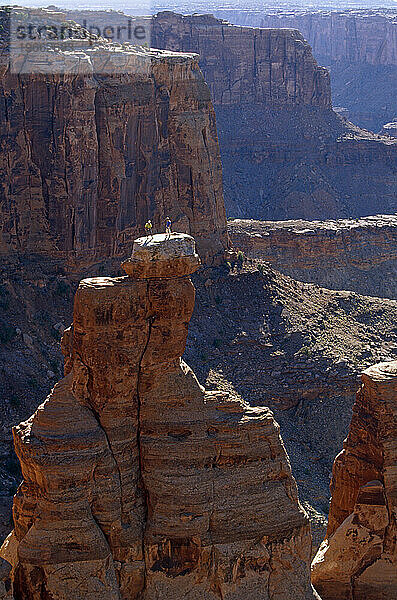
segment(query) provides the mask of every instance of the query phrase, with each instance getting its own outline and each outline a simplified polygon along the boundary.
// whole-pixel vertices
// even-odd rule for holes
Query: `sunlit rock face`
[[[132,257],[123,263],[122,267],[127,274],[133,278],[160,278],[167,277],[171,278],[188,276],[195,272],[200,266],[200,258],[196,252],[194,239],[186,234],[174,233],[168,234],[159,234],[140,238],[134,241]]]
[[[218,202],[222,187],[220,170],[213,159],[217,150],[213,112],[208,127],[202,126],[201,110],[207,110],[209,93],[214,104],[222,158],[224,199],[228,217],[274,220],[297,219],[337,219],[396,212],[396,139],[365,131],[343,119],[332,110],[330,76],[321,57],[311,50],[307,34],[296,26],[281,28],[277,23],[270,27],[245,27],[234,25],[210,15],[183,15],[165,11],[145,20],[151,32],[151,46],[172,51],[195,53],[206,82],[207,97],[196,82],[191,84],[189,76],[171,87],[171,117],[175,115],[174,126],[167,129],[176,132],[175,143],[170,146],[173,153],[179,148],[182,165],[175,170],[185,182],[182,188],[174,184],[171,198],[179,207],[169,216],[178,223],[177,230],[192,234],[196,238],[203,262],[207,263],[223,254],[218,250],[228,245],[223,208]],[[134,206],[124,211],[125,231],[117,237],[117,248],[140,234],[151,207],[155,207],[156,231],[162,231],[168,205],[161,212],[162,195],[149,193],[149,200],[141,191],[153,185],[153,178],[134,179],[135,166],[146,166],[148,157],[159,160],[161,167],[161,186],[175,171],[174,165],[163,174],[163,153],[153,155],[147,144],[140,154],[139,162],[131,161],[126,165],[127,186],[121,185],[122,207],[129,206],[123,195],[126,190],[138,190],[137,219],[135,223]],[[89,22],[117,27],[131,18],[115,11],[73,11],[64,11],[64,17],[83,24]],[[99,214],[114,206],[112,182],[119,180],[118,156],[124,153],[116,142],[116,151],[100,169],[106,180],[99,189],[107,192]],[[118,140],[117,133],[124,130],[116,118],[115,128],[106,128],[108,117],[105,113],[103,122],[104,140],[99,146],[108,152],[108,131]],[[118,97],[114,92],[116,81],[107,81],[104,88],[105,108]],[[201,100],[200,110],[192,112],[186,95],[191,93],[191,85]],[[162,111],[159,120],[163,123],[168,103],[167,96],[161,100]],[[395,117],[394,113],[384,117],[373,131],[380,131],[382,125]],[[358,104],[372,95],[357,90]],[[333,104],[345,107],[344,98],[336,97]],[[385,96],[384,85],[376,85],[371,86]],[[117,114],[124,114],[124,104],[115,106]],[[102,110],[102,96],[98,95],[97,107]],[[361,76],[360,81],[371,81],[370,76]],[[190,176],[191,160],[196,164],[192,167],[193,185]],[[392,89],[393,78],[384,79]],[[164,87],[155,85],[157,95]],[[157,141],[156,133],[146,139]],[[198,208],[191,217],[191,205]],[[346,72],[347,83],[354,79]],[[335,66],[331,68],[335,81]]]
[[[355,402],[350,430],[342,451],[335,460],[331,488],[332,496],[327,537],[314,560],[312,568],[312,581],[323,600],[376,600],[396,597],[397,585],[397,559],[396,550],[397,530],[396,521],[397,475],[396,458],[397,436],[397,361],[378,364],[366,370],[362,376],[363,383]]]

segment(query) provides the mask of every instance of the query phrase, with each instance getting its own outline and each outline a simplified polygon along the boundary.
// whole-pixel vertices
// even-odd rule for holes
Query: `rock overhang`
[[[170,234],[157,234],[139,238],[134,241],[132,256],[122,263],[122,268],[129,277],[137,279],[166,278],[184,277],[192,274],[200,267],[201,263],[200,258],[196,251],[194,238],[189,235],[181,233],[172,233]]]

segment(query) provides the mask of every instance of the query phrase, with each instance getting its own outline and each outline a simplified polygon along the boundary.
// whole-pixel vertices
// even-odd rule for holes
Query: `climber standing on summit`
[[[172,223],[170,218],[168,216],[166,219],[166,234],[171,234],[171,227]]]

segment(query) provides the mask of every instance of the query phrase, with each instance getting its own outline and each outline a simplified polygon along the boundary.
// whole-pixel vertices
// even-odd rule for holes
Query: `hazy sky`
[[[156,0],[152,1],[140,0],[86,0],[77,6],[75,0],[65,0],[41,2],[37,0],[20,0],[16,2],[3,2],[2,5],[36,6],[46,6],[53,4],[61,8],[77,9],[92,9],[90,10],[109,8],[116,10],[123,10],[133,14],[150,14],[166,8],[183,12],[208,12],[221,9],[227,10],[244,9],[258,9],[262,7],[283,8],[330,8],[339,9],[355,7],[397,7],[397,0],[296,0],[279,0],[279,2],[251,0],[240,0],[234,1],[221,0],[217,1],[203,0],[196,1],[188,0]]]

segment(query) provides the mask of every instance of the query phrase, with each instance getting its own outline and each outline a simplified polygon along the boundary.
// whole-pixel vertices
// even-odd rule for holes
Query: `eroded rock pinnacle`
[[[308,517],[300,506],[289,462],[271,411],[265,407],[252,408],[223,392],[206,392],[181,357],[185,348],[188,324],[194,308],[194,287],[187,276],[200,265],[192,237],[179,235],[136,240],[132,258],[124,264],[129,277],[88,279],[81,282],[75,299],[73,328],[65,332],[63,347],[66,354],[66,375],[32,417],[14,429],[15,447],[25,476],[14,501],[15,529],[2,551],[5,558],[13,564],[13,585],[17,599],[98,600],[178,598],[245,600],[313,600],[316,596],[309,579],[311,539]],[[18,550],[12,556],[6,547]]]

